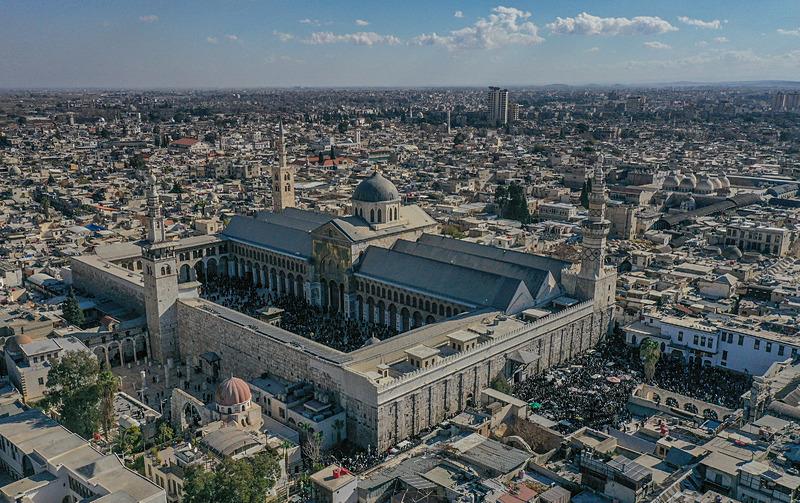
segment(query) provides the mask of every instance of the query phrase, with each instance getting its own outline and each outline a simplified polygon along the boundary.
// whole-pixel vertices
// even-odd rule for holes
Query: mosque
[[[144,241],[98,249],[94,255],[75,257],[72,262],[73,283],[79,290],[110,298],[143,315],[147,325],[143,348],[153,360],[218,379],[220,375],[235,375],[249,382],[267,379],[289,389],[303,388],[305,399],[294,407],[309,425],[329,419],[323,409],[344,410],[346,437],[362,447],[384,451],[474,404],[479,395],[497,376],[517,382],[590,348],[608,332],[613,307],[616,271],[603,263],[610,224],[605,217],[606,195],[602,167],[595,170],[588,216],[583,225],[583,250],[579,264],[447,238],[436,234],[437,223],[417,205],[404,205],[396,187],[377,171],[360,183],[353,192],[351,215],[338,217],[294,207],[294,173],[288,165],[281,127],[278,164],[272,171],[273,211],[233,218],[220,234],[167,241],[155,180],[148,185],[148,236]],[[199,280],[217,275],[237,276],[265,289],[270,297],[292,295],[348,317],[394,326],[401,334],[345,353],[198,297]],[[197,407],[173,396],[173,420],[179,427],[187,424],[186,415]]]

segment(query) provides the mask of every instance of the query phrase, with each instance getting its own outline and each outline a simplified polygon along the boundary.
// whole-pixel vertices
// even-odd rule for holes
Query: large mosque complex
[[[170,367],[186,368],[185,373],[204,373],[211,382],[233,375],[248,383],[249,391],[236,379],[239,400],[226,396],[216,401],[234,409],[255,402],[270,416],[290,426],[299,418],[321,430],[334,416],[344,419],[343,435],[360,446],[383,451],[467,408],[497,376],[515,383],[594,346],[609,328],[617,272],[604,264],[606,241],[610,226],[605,217],[605,183],[601,167],[595,170],[588,216],[583,225],[583,241],[580,265],[436,235],[437,223],[417,205],[404,205],[395,186],[377,171],[360,183],[353,193],[351,215],[338,217],[294,207],[294,173],[286,162],[285,146],[281,135],[278,164],[271,173],[274,211],[233,218],[221,233],[167,241],[155,178],[149,181],[147,204],[148,239],[98,249],[95,254],[73,258],[72,273],[74,287],[99,299],[110,299],[141,316],[141,331],[120,325],[114,348],[107,342],[92,347],[99,357],[108,359],[111,351],[133,351]],[[312,304],[347,317],[392,326],[401,334],[346,353],[199,297],[200,280],[220,275],[243,277],[266,292],[265,301],[281,296],[302,297]],[[184,392],[172,395],[173,422],[185,428],[202,405]]]

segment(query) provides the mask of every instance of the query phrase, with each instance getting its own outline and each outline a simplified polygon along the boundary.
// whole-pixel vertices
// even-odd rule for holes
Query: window
[[[678,334],[678,341],[681,342],[683,341],[683,331],[679,331]],[[652,323],[652,318],[651,321]]]
[[[728,352],[727,350],[723,350],[722,355],[722,360],[726,360],[728,356]]]
[[[778,355],[781,356],[783,356],[785,351],[785,346],[783,345],[779,345],[778,351]]]
[[[693,344],[698,345],[699,343],[699,337],[698,335],[694,335],[693,340]]]
[[[754,350],[759,350],[760,348],[760,340],[756,339],[755,341],[754,339]]]
[[[772,348],[772,344],[771,342],[767,342],[766,347],[766,352],[771,353]]]
[[[42,386],[46,383],[45,382],[43,377],[39,377],[38,379],[38,383],[41,387]]]
[[[706,346],[706,337],[704,336],[702,337],[701,338],[701,346]]]
[[[743,335],[739,335],[738,338],[738,345],[741,346],[742,346],[744,341],[744,337]]]

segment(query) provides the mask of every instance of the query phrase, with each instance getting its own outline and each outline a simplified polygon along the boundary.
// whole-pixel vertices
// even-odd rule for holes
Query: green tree
[[[139,451],[142,446],[142,434],[140,429],[137,425],[133,425],[125,429],[120,428],[114,441],[112,449],[117,453],[120,454],[124,457]]]
[[[647,338],[641,343],[639,349],[639,355],[644,367],[645,379],[650,382],[653,379],[658,361],[659,361],[661,354],[660,346],[655,340]]]
[[[90,438],[99,428],[101,421],[101,414],[100,405],[102,394],[99,382],[101,372],[99,363],[94,355],[86,351],[72,351],[63,356],[53,365],[48,374],[47,383],[47,404],[57,412],[61,423],[68,429],[86,438]]]
[[[176,180],[170,190],[171,193],[179,194],[183,193],[183,189],[179,184]]]
[[[269,491],[275,484],[280,475],[280,466],[276,455],[271,451],[262,451],[249,458],[234,460],[227,458],[213,471],[207,471],[200,467],[195,467],[189,470],[185,480],[183,502],[188,503],[263,503]]]
[[[48,178],[46,184],[49,185],[54,185],[56,182],[54,177],[52,173],[51,173]]]
[[[155,438],[156,444],[162,444],[171,441],[174,437],[174,430],[168,422],[164,421],[159,424]]]
[[[531,219],[527,203],[527,199],[522,186],[515,182],[509,186],[508,191],[507,202],[502,206],[502,217],[518,221],[524,224],[530,223]]]
[[[100,372],[97,379],[97,383],[98,393],[100,397],[99,412],[99,420],[102,427],[104,436],[108,440],[110,432],[114,425],[114,397],[120,390],[120,379],[109,370],[105,369]]]
[[[82,309],[80,307],[79,302],[74,292],[74,290],[70,289],[68,296],[62,304],[62,316],[69,324],[81,327],[85,321]]]

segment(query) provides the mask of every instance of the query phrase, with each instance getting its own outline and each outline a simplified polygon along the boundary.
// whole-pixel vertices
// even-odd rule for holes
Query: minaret
[[[144,298],[145,312],[151,352],[155,360],[169,365],[174,358],[178,357],[176,303],[178,296],[178,274],[175,247],[171,242],[165,240],[164,220],[157,191],[157,182],[155,176],[150,174],[147,200],[148,212],[148,239],[141,245],[142,250]]]
[[[581,256],[581,275],[586,277],[598,278],[603,271],[605,255],[606,240],[610,230],[611,224],[605,217],[606,202],[604,173],[601,159],[594,171],[594,177],[592,183],[592,188],[589,198],[588,218],[583,224],[582,228],[583,236],[583,250]]]
[[[165,240],[165,232],[164,221],[161,209],[160,201],[157,188],[157,181],[154,174],[150,172],[148,177],[147,200],[147,210],[148,232],[147,240],[151,243],[158,243]]]
[[[447,111],[446,118],[447,130],[447,134],[450,135],[451,133],[451,112],[449,108]]]
[[[569,295],[573,296],[580,300],[593,300],[595,311],[605,311],[614,301],[617,275],[615,268],[604,266],[607,240],[611,224],[605,217],[606,203],[606,191],[605,179],[601,157],[594,172],[592,183],[592,190],[589,196],[589,204],[588,217],[582,225],[582,233],[583,239],[579,269],[565,272],[562,276],[565,289]]]
[[[273,211],[277,213],[286,208],[291,208],[295,207],[294,169],[287,165],[287,160],[283,122],[281,120],[280,125],[280,134],[278,142],[278,147],[279,161],[277,166],[272,168],[272,189]]]

